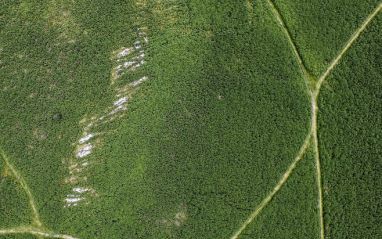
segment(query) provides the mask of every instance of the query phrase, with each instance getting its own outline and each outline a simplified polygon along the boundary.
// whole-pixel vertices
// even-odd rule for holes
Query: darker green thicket
[[[319,123],[319,138],[322,146],[323,178],[325,191],[324,198],[325,218],[327,225],[327,232],[328,238],[376,238],[380,235],[381,221],[380,209],[382,205],[380,194],[382,187],[380,176],[382,168],[381,146],[382,131],[379,126],[382,122],[381,112],[382,108],[381,81],[382,44],[380,33],[382,18],[379,16],[373,21],[353,47],[346,55],[326,84],[320,98],[321,111]]]
[[[229,236],[274,185],[292,159],[303,139],[308,125],[308,105],[303,82],[297,71],[297,65],[290,60],[293,56],[286,43],[282,41],[283,35],[276,25],[272,23],[270,30],[261,24],[248,27],[248,17],[245,5],[239,6],[235,3],[224,3],[191,1],[184,16],[189,16],[188,20],[180,19],[178,28],[170,27],[153,36],[151,46],[152,55],[151,68],[154,79],[150,86],[157,88],[156,92],[151,91],[146,102],[149,108],[137,110],[136,114],[143,115],[139,119],[144,119],[141,132],[149,148],[151,162],[149,170],[153,183],[153,191],[158,204],[154,208],[157,214],[151,216],[155,218],[167,211],[172,211],[182,203],[187,206],[188,217],[186,224],[168,235],[168,238],[176,237],[187,238],[217,238]],[[273,71],[272,66],[280,61],[286,64]]]

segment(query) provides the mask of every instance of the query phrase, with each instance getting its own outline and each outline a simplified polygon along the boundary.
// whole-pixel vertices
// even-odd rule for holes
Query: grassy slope
[[[62,209],[62,200],[69,189],[61,183],[67,172],[61,160],[72,155],[72,144],[80,132],[78,123],[84,115],[100,111],[112,101],[109,83],[111,64],[109,60],[111,52],[133,41],[138,13],[132,2],[118,1],[103,2],[89,1],[58,7],[62,2],[35,1],[29,4],[7,2],[2,10],[8,14],[1,19],[1,60],[0,129],[2,133],[0,141],[28,182],[35,195],[44,221],[53,229],[89,238],[228,238],[275,183],[292,159],[303,139],[308,126],[308,104],[303,83],[285,38],[264,4],[256,1],[254,9],[247,8],[246,2],[240,4],[223,1],[190,0],[185,2],[175,1],[150,1],[145,15],[150,33],[150,45],[147,71],[152,79],[137,94],[130,103],[128,117],[105,128],[116,129],[118,133],[106,137],[102,148],[92,157],[102,159],[102,163],[90,172],[91,183],[102,195],[91,204],[83,208]],[[316,73],[325,66],[321,63],[334,55],[341,44],[369,11],[373,4],[357,3],[348,8],[347,21],[336,17],[343,11],[333,2],[324,4],[328,11],[317,11],[318,1],[314,4],[280,5],[280,9],[287,15],[286,20],[294,24],[290,31],[298,34],[297,45],[306,46],[300,49],[310,69]],[[305,192],[314,190],[303,179],[312,177],[307,159],[304,163],[264,216],[264,225],[252,225],[261,231],[275,224],[269,217],[279,213],[285,217],[310,218],[313,209],[304,197],[295,197],[295,189],[305,188]],[[366,219],[349,211],[356,209],[370,215],[374,209],[350,204],[342,214],[337,213],[339,202],[328,197],[328,221],[342,227],[329,230],[329,235],[336,239],[346,225],[341,224],[338,215],[343,215],[350,220],[355,218],[367,227]],[[342,176],[337,174],[326,158],[330,153],[329,141],[323,141],[324,159],[324,181],[335,185],[357,170],[350,169]],[[325,113],[327,103],[322,102],[322,138],[330,138],[329,126],[325,129],[324,115],[331,113],[333,118],[340,108]],[[285,214],[285,209],[293,206],[293,199],[310,209],[295,211],[294,215]],[[316,14],[333,14],[333,21],[320,24]],[[317,222],[315,218],[306,223],[306,235],[313,234]],[[179,228],[173,222],[178,212],[183,212],[187,217]],[[305,234],[290,230],[274,230],[275,235],[292,234],[297,237]],[[71,10],[70,18],[49,19],[67,9]],[[64,121],[56,122],[51,120],[51,114],[59,111],[63,113]],[[345,201],[348,195],[337,190],[338,198]],[[297,228],[301,222],[291,220],[290,227]],[[358,193],[352,199],[363,201]],[[363,190],[371,196],[376,197],[371,191]],[[375,176],[369,176],[366,181],[370,182]],[[355,23],[346,26],[342,21]],[[307,28],[305,24],[313,24],[313,28]],[[366,61],[361,61],[359,67],[364,66]],[[337,30],[328,33],[329,27]],[[67,42],[74,38],[76,43]],[[369,167],[374,171],[371,160]],[[344,165],[337,165],[339,171]]]

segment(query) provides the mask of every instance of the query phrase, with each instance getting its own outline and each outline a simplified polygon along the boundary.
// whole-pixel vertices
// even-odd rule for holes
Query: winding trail
[[[312,96],[311,102],[312,116],[311,122],[312,127],[312,131],[311,132],[313,140],[314,154],[316,170],[316,181],[318,193],[318,202],[319,214],[320,234],[320,239],[324,239],[325,237],[324,223],[323,208],[323,200],[322,179],[321,166],[319,148],[317,128],[318,114],[318,108],[317,97]]]
[[[293,52],[295,56],[301,72],[307,87],[308,93],[311,94],[312,92],[309,86],[309,83],[310,75],[305,65],[302,57],[291,35],[290,31],[285,22],[283,17],[278,9],[275,5],[272,0],[266,0],[267,3],[274,16],[281,27],[281,29],[284,33]]]
[[[78,239],[74,237],[69,235],[56,233],[46,229],[46,226],[43,224],[38,211],[34,197],[26,181],[17,170],[13,164],[12,164],[10,159],[0,145],[0,155],[5,163],[5,167],[9,168],[10,171],[16,182],[20,184],[21,187],[25,192],[28,198],[29,205],[31,209],[32,225],[30,226],[24,226],[2,229],[0,229],[0,235],[19,234],[29,234],[34,235],[38,238],[50,238],[73,239]]]
[[[359,38],[361,34],[382,9],[382,2],[380,2],[370,14],[366,18],[363,22],[354,32],[339,53],[331,62],[322,75],[312,84],[310,84],[312,78],[304,63],[296,45],[284,20],[280,12],[275,5],[272,0],[265,0],[285,35],[294,54],[300,69],[302,76],[307,87],[307,92],[310,96],[311,108],[310,130],[298,152],[297,156],[295,158],[284,173],[276,185],[258,205],[255,209],[233,234],[230,239],[238,239],[239,237],[249,224],[254,221],[264,208],[270,203],[273,198],[286,182],[309,147],[313,146],[316,169],[316,179],[318,194],[319,223],[320,227],[320,239],[325,239],[325,225],[323,213],[324,211],[323,201],[322,178],[318,134],[318,111],[319,113],[318,97],[323,83],[338,64],[353,44]]]
[[[261,202],[240,227],[234,234],[231,238],[231,239],[235,239],[239,237],[239,236],[246,228],[260,213],[269,203],[272,199],[282,187],[284,185],[291,174],[296,167],[298,162],[302,159],[306,151],[310,144],[311,138],[311,133],[309,133],[305,139],[303,144],[300,149],[297,155],[293,161],[283,175],[277,184],[272,190]]]
[[[364,21],[355,31],[351,36],[337,56],[334,58],[325,71],[319,78],[316,87],[316,91],[317,95],[315,97],[317,98],[319,94],[322,84],[329,75],[338,64],[345,54],[353,44],[359,37],[361,34],[367,27],[370,23],[378,14],[382,9],[382,2],[380,2],[377,6],[367,17]]]
[[[32,211],[32,221],[36,226],[40,227],[42,226],[42,222],[41,222],[39,213],[37,209],[36,203],[31,191],[23,177],[21,175],[15,168],[11,163],[9,158],[5,153],[1,146],[0,147],[0,154],[4,161],[7,168],[8,167],[9,168],[15,179],[21,186],[27,195],[30,207]]]

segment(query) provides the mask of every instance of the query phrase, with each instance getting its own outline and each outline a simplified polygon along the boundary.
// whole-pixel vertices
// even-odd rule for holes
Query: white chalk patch
[[[79,139],[79,143],[82,144],[88,141],[94,137],[95,135],[91,133],[92,134],[88,134],[83,137]]]
[[[92,191],[92,189],[81,187],[75,187],[74,189],[73,187],[73,192],[80,193],[80,194],[83,193],[87,192]]]
[[[119,112],[127,110],[127,107],[123,106],[125,105],[122,105],[118,106],[109,113],[109,115],[113,115]]]
[[[68,197],[64,200],[68,203],[76,203],[81,201],[85,199],[82,197],[78,197],[75,195],[68,195]]]
[[[116,106],[120,106],[124,104],[128,101],[128,97],[123,97],[119,99],[113,103],[115,107]]]
[[[82,158],[88,156],[90,153],[91,155],[92,148],[93,150],[93,145],[91,144],[87,144],[77,150],[76,157],[78,158]]]
[[[143,77],[138,80],[134,81],[129,84],[130,86],[135,87],[148,80],[148,78],[149,77],[145,76]]]
[[[138,64],[137,63],[136,61],[128,61],[123,63],[123,67],[128,68],[134,65],[134,64]],[[118,70],[121,66],[120,64],[118,67]]]
[[[126,48],[124,49],[116,55],[118,56],[116,57],[120,58],[125,57],[134,51],[134,48]]]
[[[89,118],[85,118],[79,122],[83,128],[82,135],[75,143],[76,147],[73,153],[75,158],[70,159],[68,165],[68,176],[64,178],[64,182],[71,185],[71,190],[66,196],[64,200],[64,207],[71,207],[88,204],[90,199],[98,196],[97,192],[89,186],[87,175],[90,169],[99,163],[99,159],[95,158],[87,158],[96,148],[92,141],[96,138],[97,142],[102,140],[101,135],[107,132],[97,131],[100,125],[109,123],[124,116],[123,111],[126,111],[130,97],[135,91],[134,87],[138,86],[149,79],[146,75],[139,79],[115,88],[116,91],[114,97],[116,97],[113,103],[100,114],[96,114]],[[134,43],[128,47],[119,48],[117,51],[113,51],[111,58],[113,65],[111,76],[112,84],[123,75],[133,71],[145,64],[145,48],[149,40],[146,33],[143,29],[139,28],[137,32],[137,37]],[[173,219],[166,219],[174,225],[180,226],[185,219],[185,216],[179,212]]]

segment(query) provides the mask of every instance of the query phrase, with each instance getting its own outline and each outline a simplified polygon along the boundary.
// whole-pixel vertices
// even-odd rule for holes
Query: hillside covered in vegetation
[[[50,238],[73,239],[317,239],[382,239],[382,177],[382,2],[378,0],[302,0],[112,0],[1,0],[0,5],[0,239],[35,239]]]

